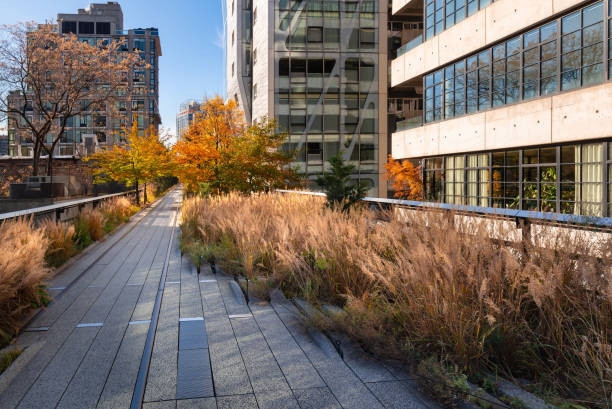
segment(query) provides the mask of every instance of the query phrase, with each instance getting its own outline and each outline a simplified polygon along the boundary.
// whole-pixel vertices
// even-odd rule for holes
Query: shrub
[[[450,366],[431,357],[420,362],[417,368],[418,380],[419,386],[429,395],[434,397],[446,407],[455,407],[466,398],[467,394],[471,391],[465,375],[460,372],[456,366]]]
[[[356,166],[352,164],[346,164],[342,157],[343,153],[341,152],[329,159],[331,170],[316,178],[317,184],[325,191],[328,205],[333,208],[340,208],[344,211],[348,211],[363,198],[367,195],[368,187],[363,183],[352,179],[351,175],[354,173]]]
[[[34,228],[30,220],[22,219],[15,221],[9,221],[0,225],[0,243],[2,243],[2,250],[0,254],[0,336],[6,341],[17,332],[17,322],[32,306],[42,305],[46,300],[46,293],[42,284],[49,274],[49,270],[45,264],[45,250],[47,246],[47,240],[42,230]]]
[[[103,214],[104,224],[104,230],[107,234],[112,231],[121,224],[129,221],[129,217],[133,215],[139,208],[133,205],[131,201],[124,197],[120,197],[112,199],[103,202],[98,210]]]
[[[94,241],[100,240],[104,234],[104,219],[102,213],[97,210],[83,210],[77,217],[74,222],[75,230],[74,240],[78,247],[82,249],[90,245]]]
[[[18,348],[14,348],[16,349],[12,349],[5,351],[0,354],[0,375],[20,356],[23,351]]]
[[[461,217],[436,213],[418,213],[400,220],[394,213],[377,214],[359,207],[348,213],[323,206],[324,199],[297,195],[259,194],[250,196],[231,195],[185,200],[183,208],[183,234],[202,242],[214,251],[218,263],[245,273],[252,279],[263,277],[274,282],[289,295],[300,295],[314,302],[331,302],[343,307],[348,314],[342,328],[376,353],[407,359],[432,356],[448,356],[448,362],[469,373],[491,370],[538,381],[570,397],[577,397],[603,407],[610,402],[612,355],[612,238],[595,243],[580,235],[562,234],[546,236],[546,249],[527,242],[514,245],[491,239],[486,224],[459,223]],[[496,235],[510,235],[507,225],[498,224]]]
[[[64,263],[73,255],[76,250],[73,241],[75,233],[75,227],[61,222],[56,222],[50,219],[46,219],[40,226],[48,243],[45,254],[45,260],[50,267],[58,267]]]

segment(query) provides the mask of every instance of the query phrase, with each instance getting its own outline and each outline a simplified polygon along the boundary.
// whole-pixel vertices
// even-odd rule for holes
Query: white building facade
[[[391,90],[421,83],[423,93],[423,113],[398,127],[391,137],[392,155],[398,159],[410,159],[422,164],[426,200],[452,204],[505,208],[598,216],[612,216],[612,36],[612,3],[608,0],[392,0],[392,16],[412,15],[419,9],[423,23],[423,36],[404,44],[390,66]]]

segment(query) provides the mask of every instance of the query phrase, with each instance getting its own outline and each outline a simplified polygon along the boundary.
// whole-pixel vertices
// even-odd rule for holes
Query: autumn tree
[[[234,101],[226,101],[221,97],[217,97],[204,103],[189,129],[173,147],[177,175],[186,188],[193,192],[212,192],[217,193],[233,191],[252,192],[276,188],[298,183],[298,176],[290,166],[292,156],[281,149],[282,145],[286,139],[286,135],[279,133],[274,121],[264,118],[249,125],[244,122],[243,115]]]
[[[137,127],[135,120],[130,131],[126,133],[126,143],[108,147],[91,155],[84,159],[93,163],[93,171],[95,183],[107,182],[111,180],[124,183],[128,186],[136,186],[137,190],[140,184],[144,184],[144,202],[147,202],[146,184],[158,178],[171,175],[173,171],[173,164],[169,150],[166,146],[164,138],[160,138],[153,127],[141,132]]]
[[[397,198],[407,200],[423,200],[423,181],[421,173],[421,166],[415,166],[410,160],[396,161],[389,155],[388,161],[385,166],[387,173],[387,178],[393,182],[392,188],[395,190],[394,196]]]
[[[46,174],[52,176],[52,161],[55,148],[73,117],[102,111],[107,117],[119,114],[114,109],[114,102],[117,98],[117,92],[134,68],[147,66],[136,52],[121,51],[124,43],[117,41],[100,41],[95,45],[79,41],[76,35],[61,35],[54,24],[37,25],[33,22],[1,26],[0,31],[0,120],[7,119],[14,124],[18,124],[25,139],[33,143],[33,174],[38,175],[41,154],[48,155]]]

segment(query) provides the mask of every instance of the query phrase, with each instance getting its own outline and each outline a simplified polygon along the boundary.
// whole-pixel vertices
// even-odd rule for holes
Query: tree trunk
[[[40,148],[40,144],[37,138],[33,149],[33,165],[32,176],[38,176],[39,172],[40,153],[41,149]]]
[[[46,171],[46,175],[52,177],[52,162],[53,158],[52,153],[49,153],[47,162]]]
[[[147,185],[145,181],[144,183],[144,203],[145,207],[147,203]]]
[[[135,185],[136,189],[136,195],[137,201],[137,205],[140,206],[140,199],[139,184],[137,180]]]

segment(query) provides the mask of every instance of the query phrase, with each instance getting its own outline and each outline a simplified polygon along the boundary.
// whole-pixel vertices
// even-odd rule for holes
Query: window
[[[234,31],[232,31],[231,40],[232,46],[234,45],[235,39]]]
[[[94,126],[97,127],[106,127],[106,116],[95,116],[94,119]]]
[[[111,30],[110,23],[108,22],[97,22],[96,25],[96,33],[99,34],[105,35],[109,35]]]
[[[425,101],[425,122],[431,122],[489,109],[558,92],[600,83],[604,78],[603,21],[604,15],[603,2],[599,1],[574,13],[553,21],[445,67],[424,77]]]
[[[62,24],[62,33],[67,34],[77,34],[77,23],[73,21],[63,21]]]
[[[255,65],[257,61],[257,51],[258,50],[254,49],[253,54],[253,65]]]
[[[307,32],[307,41],[310,43],[322,43],[323,41],[323,28],[321,27],[308,27]]]
[[[498,208],[517,209],[601,217],[612,214],[611,196],[612,192],[612,159],[612,142],[602,142],[574,145],[552,145],[522,149],[424,159],[425,194],[426,200],[443,201],[450,204],[461,204],[477,206],[492,206]],[[444,165],[443,173],[439,174],[442,161]]]
[[[255,25],[257,18],[257,9],[256,6],[253,12],[253,25]]]
[[[145,51],[146,44],[144,39],[134,39],[133,42],[133,50]]]
[[[425,38],[428,39],[451,27],[477,11],[484,8],[496,0],[425,0]]]
[[[133,74],[133,82],[137,83],[141,83],[145,82],[145,71],[143,70],[135,70]]]
[[[235,71],[234,67],[234,63],[232,61],[231,70],[231,76],[234,77],[234,71]]]
[[[360,31],[360,44],[361,48],[367,49],[371,49],[375,48],[375,30],[371,28],[361,28]]]
[[[256,83],[253,87],[253,99],[257,98],[257,85]]]
[[[232,0],[231,7],[232,16],[234,14],[235,4],[235,0]]]
[[[145,101],[143,100],[133,100],[132,103],[132,111],[144,111],[145,107]]]
[[[80,22],[78,23],[79,29],[79,34],[95,34],[94,27],[94,23],[92,22]]]
[[[598,83],[603,80],[603,37],[604,33],[603,18],[603,2],[601,1],[565,17],[561,21],[562,35],[561,40],[561,89],[566,90]]]

